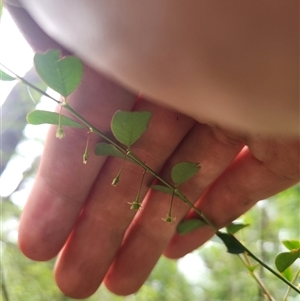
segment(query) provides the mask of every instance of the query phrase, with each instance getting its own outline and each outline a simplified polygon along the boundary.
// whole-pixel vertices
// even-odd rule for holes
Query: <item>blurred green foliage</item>
[[[237,256],[226,253],[226,247],[215,238],[193,253],[203,260],[203,271],[200,277],[189,281],[178,268],[176,261],[161,258],[156,267],[145,284],[136,294],[126,297],[115,296],[102,287],[91,297],[85,300],[94,301],[98,300],[117,301],[123,300],[130,301],[140,300],[145,301],[186,301],[206,300],[213,301],[235,301],[246,300],[257,301],[264,300],[256,283],[248,274],[244,266]],[[28,259],[20,253],[16,243],[16,227],[21,211],[9,198],[2,198],[2,205],[2,270],[4,275],[3,279],[10,301],[73,300],[66,297],[58,290],[53,279],[52,272],[54,260],[47,262],[35,262]],[[300,189],[298,185],[268,200],[263,201],[242,217],[243,221],[252,225],[240,231],[239,238],[246,244],[248,248],[273,267],[275,257],[283,248],[280,242],[283,238],[300,238],[299,195]],[[262,270],[258,267],[257,272],[276,300],[282,300],[287,288],[285,284],[266,271]],[[288,301],[294,301],[299,300],[295,292],[291,292]],[[299,261],[293,265],[294,274],[300,266]],[[194,268],[197,269],[197,261]]]

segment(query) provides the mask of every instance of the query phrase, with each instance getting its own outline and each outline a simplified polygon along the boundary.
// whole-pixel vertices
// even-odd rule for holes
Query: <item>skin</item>
[[[60,47],[63,51],[77,54],[85,63],[84,80],[69,100],[73,107],[102,131],[109,132],[110,120],[116,109],[150,111],[153,116],[148,130],[133,147],[133,151],[153,169],[169,180],[170,169],[175,163],[187,160],[200,163],[201,171],[181,187],[183,193],[218,227],[223,227],[248,210],[257,202],[299,182],[299,156],[298,33],[296,1],[285,3],[281,1],[252,1],[250,5],[240,1],[191,1],[188,5],[172,1],[132,1],[123,5],[116,1],[77,1],[75,5],[65,1],[31,1],[21,2],[39,25],[21,8],[8,6],[30,43],[39,51]],[[56,127],[49,131],[41,164],[32,190],[22,216],[19,232],[19,245],[24,254],[35,260],[48,260],[59,254],[55,269],[55,278],[60,289],[68,296],[79,298],[90,297],[102,282],[114,293],[125,295],[135,292],[144,282],[162,253],[171,258],[178,258],[198,247],[214,234],[207,226],[184,236],[177,235],[175,228],[180,220],[193,216],[188,207],[176,199],[172,208],[176,221],[170,225],[161,221],[169,210],[170,197],[157,191],[148,191],[154,178],[147,174],[142,188],[143,208],[137,213],[129,209],[128,203],[134,200],[143,171],[126,162],[118,187],[110,186],[122,163],[121,159],[96,157],[91,151],[87,166],[81,163],[86,141],[86,132],[65,128],[66,136],[61,140],[55,138]],[[97,137],[92,137],[90,149],[101,140]],[[137,96],[141,90],[143,96]]]

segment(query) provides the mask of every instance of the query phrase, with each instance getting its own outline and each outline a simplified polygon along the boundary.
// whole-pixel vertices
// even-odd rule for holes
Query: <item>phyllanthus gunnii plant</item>
[[[119,171],[112,181],[112,186],[117,186],[120,180],[124,164],[135,164],[141,167],[143,171],[138,191],[135,200],[130,204],[130,209],[137,210],[142,209],[142,202],[140,198],[140,193],[146,172],[150,174],[156,178],[158,184],[153,185],[149,188],[170,194],[171,199],[169,211],[162,220],[168,223],[174,222],[176,218],[172,214],[173,199],[178,198],[196,212],[199,217],[178,222],[177,232],[183,235],[205,225],[212,227],[218,236],[224,243],[228,252],[240,256],[250,275],[255,279],[268,300],[275,300],[267,290],[255,273],[257,266],[249,261],[250,257],[288,285],[288,291],[292,289],[300,294],[300,289],[294,285],[300,273],[300,269],[293,277],[285,275],[285,271],[300,257],[300,240],[287,240],[282,243],[289,251],[280,253],[275,260],[275,264],[279,273],[274,270],[258,258],[239,241],[233,234],[249,225],[239,223],[231,223],[224,232],[219,230],[180,192],[180,185],[189,180],[200,171],[200,164],[187,161],[174,165],[171,170],[171,183],[163,179],[144,162],[134,154],[131,147],[147,130],[151,117],[151,112],[137,112],[117,111],[114,115],[111,122],[111,131],[115,139],[113,140],[81,116],[79,112],[73,109],[68,100],[68,96],[74,92],[81,82],[83,71],[83,65],[79,59],[73,56],[61,57],[59,50],[51,50],[42,54],[37,53],[34,58],[34,64],[38,74],[47,85],[62,96],[62,100],[58,100],[36,87],[1,64],[0,79],[6,81],[20,80],[26,85],[36,90],[60,105],[60,113],[37,110],[30,112],[27,117],[28,123],[36,125],[45,124],[57,125],[56,137],[62,140],[64,136],[64,127],[72,127],[87,130],[87,137],[85,149],[83,149],[83,164],[87,164],[89,156],[89,140],[91,134],[99,135],[104,141],[97,144],[94,151],[97,156],[112,156],[122,158],[122,163]],[[74,120],[63,115],[63,110],[67,110],[73,115]]]

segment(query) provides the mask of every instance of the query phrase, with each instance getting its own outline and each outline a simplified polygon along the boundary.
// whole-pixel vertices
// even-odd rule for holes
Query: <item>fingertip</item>
[[[49,247],[45,244],[43,242],[36,231],[27,223],[21,220],[18,232],[18,244],[19,248],[24,255],[30,259],[37,261],[45,261],[53,259],[57,254],[59,250]]]
[[[132,282],[130,276],[130,271],[128,271],[128,277],[118,277],[114,274],[110,273],[107,274],[104,280],[104,284],[108,290],[117,295],[122,296],[127,296],[135,293],[140,289],[144,282],[140,283],[135,282],[135,283]]]
[[[96,291],[97,291],[98,287],[94,287],[86,286],[85,287],[80,284],[76,286],[74,286],[72,282],[71,284],[66,277],[60,277],[55,274],[55,279],[57,286],[62,293],[66,296],[70,298],[77,299],[83,299],[91,297]]]
[[[20,221],[18,232],[18,244],[20,249],[24,255],[33,260],[40,261],[46,261],[56,257],[60,250],[61,250],[67,239],[70,231],[60,220],[53,220],[49,209],[38,204],[32,202],[33,199],[30,199],[26,205]]]
[[[63,294],[71,298],[78,299],[82,299],[87,298],[91,296],[96,292],[99,287],[101,283],[102,278],[92,273],[88,273],[88,270],[85,271],[84,264],[79,265],[72,259],[66,257],[63,250],[59,255],[54,268],[54,278],[58,287]],[[74,264],[71,264],[73,260]]]

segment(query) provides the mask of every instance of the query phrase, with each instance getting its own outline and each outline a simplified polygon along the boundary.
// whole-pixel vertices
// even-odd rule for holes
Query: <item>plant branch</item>
[[[26,80],[25,78],[21,77],[15,73],[7,67],[1,63],[0,64],[0,65],[10,72],[11,73],[19,80],[26,85],[30,87],[38,92],[54,101],[58,104],[61,104],[62,102],[56,99],[44,91],[40,89]]]
[[[203,213],[190,202],[176,187],[168,182],[162,178],[146,164],[139,159],[132,151],[125,148],[121,146],[95,127],[70,106],[68,102],[62,102],[57,100],[45,92],[30,83],[7,68],[7,67],[0,63],[0,65],[16,76],[20,81],[29,86],[43,95],[51,99],[57,103],[62,105],[66,109],[75,117],[88,127],[90,131],[95,133],[111,144],[115,147],[134,162],[142,167],[146,171],[152,175],[166,186],[171,189],[175,191],[176,196],[178,197],[188,205],[211,227],[217,232],[218,230],[206,217]],[[241,245],[247,254],[281,280],[298,293],[300,294],[300,290],[292,283],[288,281],[281,275],[271,268],[261,260],[257,257],[234,237],[237,243]]]
[[[299,268],[291,282],[291,283],[295,283],[295,282],[300,275],[300,266]],[[289,286],[285,295],[283,301],[286,301],[290,292],[291,288],[290,286]]]
[[[290,287],[298,293],[300,294],[300,289],[297,288],[294,284],[290,282],[277,272],[274,270],[261,260],[255,255],[247,248],[234,236],[231,237],[237,242],[235,243],[240,244],[247,254],[251,257],[262,266],[274,275],[281,280]]]
[[[244,254],[243,252],[244,258],[243,260],[242,256],[239,256],[239,258],[240,258],[242,262],[248,270],[251,276],[256,282],[261,289],[262,291],[269,301],[276,301],[272,296],[261,280],[255,273],[249,260],[248,255],[246,252]]]

